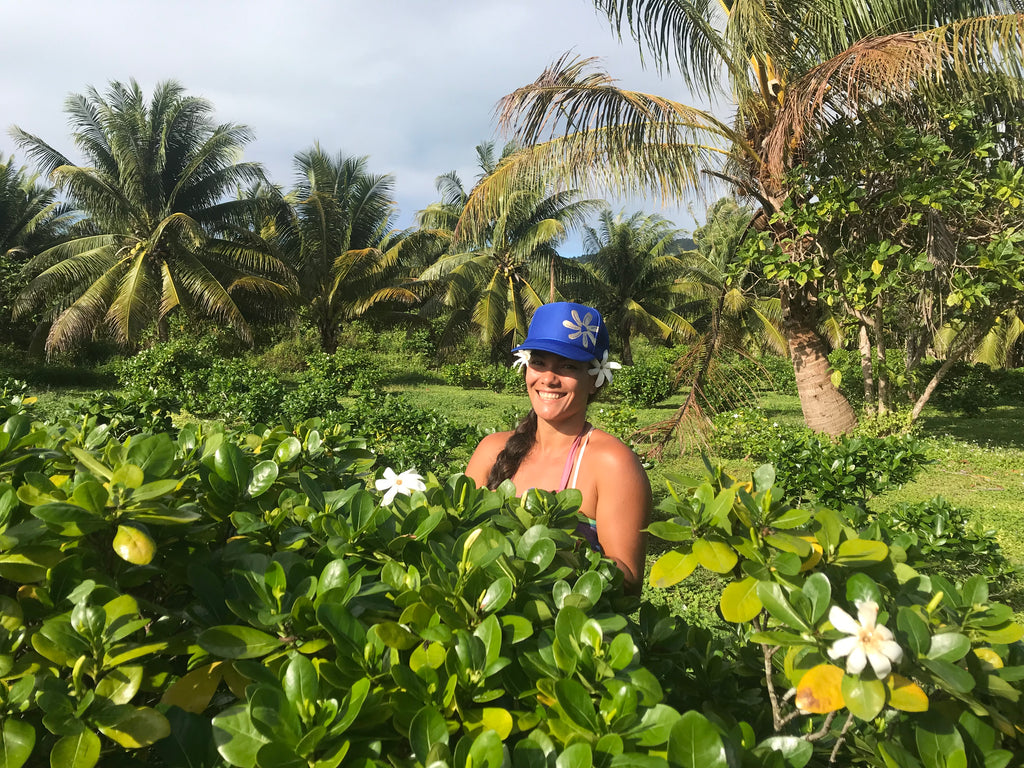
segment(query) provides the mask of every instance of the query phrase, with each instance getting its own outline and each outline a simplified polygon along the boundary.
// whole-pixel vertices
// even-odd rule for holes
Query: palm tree
[[[0,326],[7,336],[14,297],[24,288],[22,269],[32,256],[52,246],[66,235],[74,221],[75,215],[68,205],[59,201],[54,189],[39,183],[38,176],[14,164],[14,159],[0,156],[0,317]]]
[[[294,211],[290,245],[299,278],[299,293],[303,305],[308,307],[325,351],[333,352],[337,347],[339,329],[343,323],[363,316],[406,317],[399,308],[418,302],[418,296],[406,285],[408,273],[400,258],[406,234],[395,229],[394,177],[368,173],[366,157],[331,156],[316,146],[296,155],[297,185],[290,198]]]
[[[506,357],[515,337],[524,338],[534,310],[544,302],[537,287],[547,278],[549,300],[554,300],[556,278],[561,261],[556,249],[572,228],[580,226],[598,203],[580,199],[574,190],[553,191],[541,180],[508,189],[491,217],[484,220],[466,218],[464,205],[470,196],[463,192],[457,175],[449,174],[438,178],[438,188],[444,199],[422,211],[419,217],[421,227],[434,228],[447,243],[446,252],[418,277],[435,285],[435,294],[450,313],[445,339],[448,343],[467,327],[475,327],[495,360]],[[506,146],[501,159],[496,161],[491,143],[478,146],[482,184],[502,167],[502,163],[513,153],[514,147]]]
[[[804,203],[788,172],[814,151],[818,129],[843,120],[856,121],[864,107],[910,91],[927,97],[929,90],[953,81],[961,89],[983,88],[989,71],[1002,70],[1019,77],[1024,14],[1013,14],[1010,0],[949,1],[924,5],[893,0],[835,3],[816,0],[695,3],[672,0],[594,0],[620,32],[627,29],[665,72],[675,65],[687,86],[712,98],[728,93],[734,100],[736,119],[729,125],[704,111],[665,98],[623,89],[589,61],[563,56],[533,83],[504,98],[500,119],[520,143],[531,147],[470,201],[477,217],[485,219],[517,177],[553,172],[572,186],[598,181],[621,191],[653,191],[673,200],[686,196],[709,176],[725,180],[762,207],[759,222],[791,265],[779,286],[788,344],[793,358],[805,419],[813,429],[839,434],[856,424],[855,412],[828,379],[827,347],[819,333],[815,259],[828,257],[809,233],[791,231],[772,220],[777,211]]]
[[[114,81],[104,96],[91,87],[86,95],[71,95],[66,103],[75,142],[89,163],[80,167],[36,136],[15,127],[13,133],[18,142],[85,216],[84,233],[39,254],[28,267],[39,272],[19,298],[15,311],[22,313],[44,305],[51,323],[45,346],[50,355],[70,348],[106,323],[120,343],[131,347],[154,322],[163,329],[168,314],[179,307],[231,324],[242,339],[251,342],[251,333],[233,295],[248,292],[287,295],[286,266],[238,235],[232,226],[248,217],[257,201],[226,197],[238,188],[263,178],[258,164],[237,161],[241,149],[252,137],[247,127],[213,123],[209,102],[185,94],[181,86],[171,80],[157,85],[148,105],[136,81],[126,85]]]
[[[624,213],[616,215],[606,208],[599,214],[597,226],[583,228],[584,270],[578,272],[579,288],[587,302],[599,307],[627,365],[633,365],[631,339],[639,334],[654,339],[666,340],[674,336],[691,336],[695,332],[689,321],[674,309],[679,297],[678,279],[684,269],[679,255],[683,249],[684,232],[675,228],[663,217],[638,212],[626,217]],[[563,285],[563,294],[573,283],[571,279]]]

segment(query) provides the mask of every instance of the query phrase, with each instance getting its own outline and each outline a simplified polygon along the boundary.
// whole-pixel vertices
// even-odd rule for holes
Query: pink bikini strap
[[[588,431],[585,425],[573,442],[566,460],[562,476],[557,490],[561,491],[566,489],[573,469],[574,460],[584,436]]]

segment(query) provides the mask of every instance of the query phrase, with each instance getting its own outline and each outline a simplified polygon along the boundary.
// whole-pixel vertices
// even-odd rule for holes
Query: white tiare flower
[[[596,338],[600,325],[590,325],[593,315],[589,312],[581,319],[577,310],[571,310],[573,321],[567,320],[563,320],[562,325],[567,328],[576,332],[569,334],[568,338],[571,340],[582,337],[581,343],[585,349],[590,346],[596,344]]]
[[[901,661],[903,653],[901,648],[893,639],[893,634],[887,627],[876,623],[879,607],[873,600],[855,601],[858,611],[858,620],[853,619],[847,612],[836,606],[830,609],[829,620],[834,627],[848,636],[834,642],[828,652],[829,657],[835,660],[846,657],[846,671],[851,674],[860,674],[869,662],[878,679],[883,680],[891,673],[892,664]]]
[[[531,350],[519,350],[514,353],[515,358],[510,366],[515,369],[524,368],[529,365],[531,357]]]
[[[595,358],[591,361],[593,366],[587,372],[598,377],[594,385],[599,388],[606,382],[611,383],[613,378],[613,370],[617,370],[622,367],[618,362],[608,361],[608,351],[606,350],[600,360]]]
[[[426,488],[422,476],[408,470],[397,474],[389,467],[384,470],[383,477],[375,482],[376,490],[381,491],[386,491],[382,501],[383,506],[391,503],[397,494],[410,495],[415,491],[422,491]]]

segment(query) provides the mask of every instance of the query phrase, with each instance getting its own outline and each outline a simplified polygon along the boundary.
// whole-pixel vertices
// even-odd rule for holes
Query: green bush
[[[651,407],[671,396],[675,390],[675,385],[670,364],[658,360],[624,367],[615,373],[612,392],[628,405],[643,408]]]
[[[838,509],[846,505],[865,506],[868,499],[888,489],[900,486],[910,481],[928,460],[923,445],[911,435],[896,435],[880,438],[842,436],[837,441],[822,435],[806,433],[781,442],[771,460],[775,465],[779,482],[793,499],[801,502],[813,499]]]
[[[715,454],[723,458],[738,459],[750,458],[756,461],[766,461],[780,452],[782,445],[810,431],[802,427],[798,428],[783,426],[778,422],[767,417],[760,409],[749,407],[726,413],[717,414],[712,418],[713,430],[711,440],[711,446]]]
[[[670,519],[650,526],[669,545],[650,572],[653,589],[667,588],[696,576],[700,606],[716,608],[730,631],[708,631],[623,594],[619,569],[574,538],[580,492],[515,494],[510,482],[491,493],[458,474],[383,503],[365,440],[318,420],[239,433],[214,425],[117,439],[90,415],[72,423],[35,422],[15,385],[0,438],[0,733],[4,766],[313,767],[644,766],[671,768],[836,765],[1007,765],[1024,745],[1014,724],[1023,721],[1021,630],[1007,607],[991,601],[983,576],[958,581],[918,571],[892,546],[834,510],[792,507],[765,466],[741,484],[713,466],[703,480],[674,480],[663,510]],[[874,616],[868,610],[863,633],[851,634],[838,613],[873,607],[892,632],[892,672],[837,666],[836,641],[874,642]]]
[[[444,365],[441,369],[441,375],[447,384],[465,389],[484,388],[496,392],[525,392],[524,377],[522,371],[512,367],[489,364],[475,360],[469,360],[461,363]]]
[[[984,363],[973,364],[962,361],[958,361],[951,366],[944,378],[933,392],[930,403],[941,410],[966,416],[976,416],[986,409],[997,406],[1002,399],[999,383],[1001,378],[1005,378],[1008,382],[1013,382],[1014,376],[1006,376],[994,371]],[[923,387],[942,364],[938,361],[929,361],[920,367],[918,379]]]
[[[203,380],[203,391],[198,394],[195,409],[200,415],[215,416],[226,421],[254,424],[280,419],[285,389],[277,376],[270,371],[257,368],[247,361],[238,359],[221,359],[213,362]]]

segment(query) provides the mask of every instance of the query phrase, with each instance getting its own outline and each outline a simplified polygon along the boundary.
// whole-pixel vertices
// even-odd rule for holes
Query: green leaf
[[[952,663],[944,660],[936,660],[925,658],[920,658],[919,663],[935,675],[946,686],[958,693],[966,693],[972,690],[976,683],[971,673]]]
[[[600,732],[601,728],[600,722],[591,699],[585,688],[576,679],[560,679],[555,684],[555,690],[558,703],[567,716],[575,723],[582,728],[596,734]]]
[[[448,745],[449,739],[448,731],[444,717],[433,706],[425,706],[416,713],[411,722],[409,729],[409,742],[415,756],[421,763],[426,764],[428,754],[434,744],[441,744]]]
[[[238,447],[230,443],[224,443],[215,451],[213,459],[213,469],[216,475],[236,494],[240,494],[247,486],[250,472],[245,456]]]
[[[250,627],[231,625],[226,625],[209,628],[199,634],[198,643],[206,651],[221,658],[242,659],[259,658],[279,648],[283,644],[279,639]]]
[[[691,768],[729,768],[726,752],[719,730],[713,723],[697,711],[691,710],[684,713],[673,726],[669,735],[667,755],[671,764]]]
[[[482,596],[479,602],[479,608],[482,613],[492,613],[500,610],[508,603],[513,593],[513,582],[508,576],[501,576],[490,585]]]
[[[810,742],[795,736],[773,736],[765,739],[758,744],[753,751],[756,756],[767,757],[768,752],[777,752],[783,755],[786,768],[803,768],[809,761],[813,753],[813,748]]]
[[[737,564],[738,557],[734,549],[723,541],[704,539],[696,539],[693,543],[693,553],[697,558],[698,562],[707,569],[715,573],[727,573]]]
[[[809,576],[802,589],[803,593],[811,604],[811,614],[810,619],[812,623],[817,623],[825,614],[830,606],[832,597],[831,585],[826,575],[819,572]]]
[[[758,580],[752,577],[747,577],[740,581],[731,583],[723,590],[720,602],[720,607],[724,620],[733,623],[746,623],[758,615],[763,608],[763,604],[758,596],[757,591]]]
[[[113,473],[110,479],[111,484],[116,485],[122,485],[130,489],[137,489],[141,487],[145,481],[145,476],[143,470],[135,464],[127,463],[116,468]]]
[[[686,553],[672,550],[663,554],[653,565],[650,572],[650,582],[653,586],[664,588],[670,587],[689,577],[698,564],[697,556],[692,553]]]
[[[593,768],[594,764],[594,760],[591,746],[587,743],[573,743],[564,749],[557,757],[555,763],[555,768]]]
[[[918,755],[926,768],[947,768],[954,763],[955,755],[964,754],[964,743],[954,723],[941,716],[929,714],[916,720],[914,731]]]
[[[914,654],[919,656],[923,655],[930,644],[931,640],[927,623],[917,612],[913,607],[904,606],[899,608],[897,615],[897,627],[907,636],[909,645]]]
[[[859,567],[881,562],[888,556],[888,547],[884,542],[864,539],[848,539],[839,545],[833,563],[853,567]]]
[[[164,477],[172,469],[176,450],[174,443],[167,434],[161,433],[131,441],[126,459],[142,470],[147,478],[155,479]]]
[[[128,715],[118,720],[114,726],[100,727],[101,732],[106,736],[120,745],[128,749],[135,749],[151,745],[170,734],[170,725],[165,716],[156,710],[149,707],[138,707],[132,709]]]
[[[319,684],[318,675],[312,661],[299,654],[294,654],[288,663],[282,682],[284,693],[292,709],[297,712],[312,712],[314,704],[319,696]]]
[[[96,695],[109,699],[115,704],[128,704],[140,688],[144,675],[144,671],[142,665],[125,665],[112,670],[96,684]]]
[[[870,577],[862,573],[855,573],[847,580],[846,589],[846,598],[849,603],[854,604],[858,601],[872,601],[880,605],[883,603],[880,591],[875,581]]]
[[[286,465],[299,455],[301,451],[301,444],[295,436],[289,436],[278,445],[274,453],[273,460],[280,465]]]
[[[255,768],[258,750],[269,741],[260,734],[250,719],[245,705],[238,705],[225,710],[213,718],[213,736],[219,754],[230,764],[242,768]]]
[[[31,755],[36,742],[36,733],[31,724],[22,721],[8,718],[0,722],[0,768],[21,768],[27,761]]]
[[[932,637],[930,646],[927,655],[928,659],[952,662],[959,661],[971,650],[970,640],[964,635],[954,632],[943,632]]]
[[[58,740],[51,750],[50,757],[50,763],[53,768],[92,768],[99,760],[101,745],[99,737],[90,729],[85,729],[76,735],[65,736]]]
[[[803,618],[799,615],[789,602],[781,585],[774,582],[762,582],[757,584],[757,593],[768,612],[776,619],[793,628],[798,628],[804,631],[810,631],[810,628]]]
[[[857,676],[849,675],[844,675],[841,684],[842,693],[847,707],[854,716],[866,721],[874,719],[884,708],[886,695],[885,686],[881,680],[866,680]]]
[[[273,484],[277,480],[279,469],[276,462],[268,460],[257,463],[253,468],[251,474],[251,478],[246,489],[246,492],[250,498],[255,498],[266,492]]]

